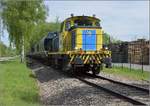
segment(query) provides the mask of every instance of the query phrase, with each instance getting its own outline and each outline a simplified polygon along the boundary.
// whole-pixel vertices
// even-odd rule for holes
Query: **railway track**
[[[62,71],[58,71],[61,73],[65,75],[70,77],[74,77],[88,85],[89,85],[95,88],[103,90],[108,93],[116,97],[124,100],[128,102],[133,104],[134,105],[138,105],[142,106],[144,105],[148,105],[148,103],[150,103],[148,100],[149,100],[149,90],[144,88],[139,87],[132,85],[127,84],[122,82],[112,80],[102,76],[94,76],[91,74],[87,74],[83,77],[74,75],[71,75],[70,72],[68,76],[68,73]],[[142,94],[140,95],[143,96],[142,98],[133,98],[130,93],[138,94]],[[108,84],[113,84],[113,87],[107,86]],[[144,100],[144,97],[147,99],[147,103],[145,102],[146,100]],[[107,84],[105,87],[104,84],[104,83]],[[128,93],[126,92],[131,91]],[[94,81],[97,80],[96,82]]]
[[[144,92],[149,93],[149,89],[143,88],[145,87],[140,87],[133,85],[122,82],[114,80],[101,76],[94,76],[91,74],[87,73],[88,76],[95,78],[97,78],[105,80],[118,84],[130,87],[140,90]]]
[[[94,76],[90,74],[87,74],[87,77],[82,78],[84,77],[75,76],[77,79],[91,86],[96,88],[101,89],[119,98],[126,100],[128,102],[132,103],[134,105],[148,105],[150,103],[149,98],[149,90],[144,88],[139,87],[132,85],[117,81],[100,76]]]

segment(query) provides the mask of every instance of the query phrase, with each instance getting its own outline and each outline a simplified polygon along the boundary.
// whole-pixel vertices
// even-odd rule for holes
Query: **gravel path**
[[[32,64],[32,69],[34,73],[35,73],[37,77],[38,83],[40,90],[40,96],[41,104],[42,106],[49,105],[88,105],[107,106],[130,106],[131,104],[125,101],[119,99],[101,90],[99,90],[90,86],[89,86],[78,80],[77,79],[68,77],[53,69],[47,66],[44,66],[40,64]]]

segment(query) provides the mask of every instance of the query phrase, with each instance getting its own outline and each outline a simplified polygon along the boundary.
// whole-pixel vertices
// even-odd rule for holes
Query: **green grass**
[[[27,68],[25,64],[20,63],[18,60],[15,60],[11,62],[0,63],[0,106],[38,106],[39,104],[39,102],[38,89],[36,80],[34,78],[30,77],[32,73],[30,69]]]
[[[142,70],[131,69],[131,70],[128,68],[122,67],[124,68],[120,67],[114,67],[112,68],[104,68],[103,72],[105,72],[111,74],[117,74],[118,75],[127,77],[131,79],[142,80],[149,80],[150,76],[150,72],[143,71],[142,73]]]

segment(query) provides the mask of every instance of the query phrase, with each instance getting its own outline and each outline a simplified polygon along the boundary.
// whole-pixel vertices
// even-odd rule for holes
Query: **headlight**
[[[78,50],[78,47],[75,47],[75,50]]]
[[[108,47],[105,47],[106,50],[108,50]]]

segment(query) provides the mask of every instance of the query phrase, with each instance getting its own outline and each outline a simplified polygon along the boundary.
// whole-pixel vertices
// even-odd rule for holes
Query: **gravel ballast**
[[[133,104],[131,104],[125,101],[111,95],[107,93],[102,90],[94,88],[82,82],[75,78],[72,78],[61,73],[57,70],[52,69],[51,67],[45,66],[39,63],[35,63],[37,64],[33,64],[32,69],[35,74],[37,78],[38,83],[40,90],[39,92],[40,96],[41,105],[43,106],[48,105],[88,105],[107,106],[129,106]]]
[[[147,89],[149,89],[150,85],[150,83],[146,81],[142,80],[137,80],[129,78],[126,76],[119,75],[111,74],[104,72],[102,72],[98,75],[104,76],[104,77],[112,79],[118,81],[126,83],[133,85],[140,86],[138,87],[143,87]]]
[[[85,78],[86,80],[101,86],[111,90],[120,94],[127,96],[131,98],[142,102],[148,104],[150,104],[149,95],[149,93],[145,92],[142,91],[135,88],[119,84],[115,83],[105,80],[97,78]]]

